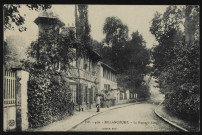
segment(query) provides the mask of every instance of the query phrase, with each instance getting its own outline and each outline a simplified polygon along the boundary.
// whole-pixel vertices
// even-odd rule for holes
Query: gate
[[[8,71],[4,71],[3,86],[3,110],[4,126],[4,131],[8,131],[15,130],[16,128],[16,73],[14,72]]]

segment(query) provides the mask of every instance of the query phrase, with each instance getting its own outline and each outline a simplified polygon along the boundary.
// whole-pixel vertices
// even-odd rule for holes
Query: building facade
[[[101,56],[97,53],[91,49],[87,49],[87,52],[82,56],[78,56],[77,53],[77,47],[73,47],[72,50],[75,54],[76,58],[71,61],[66,73],[68,75],[69,83],[68,81],[72,94],[72,101],[74,102],[75,108],[76,110],[83,111],[95,107],[96,98],[96,94],[101,93],[101,91],[106,90],[110,91],[110,92],[114,94],[110,95],[115,99],[116,103],[118,103],[120,99],[120,92],[117,88],[117,85],[116,72],[113,68],[102,62],[101,61]],[[53,33],[56,37],[58,34],[62,34],[67,36],[73,31],[75,35],[75,39],[76,37],[76,26],[73,26],[73,25],[65,27],[65,24],[59,19],[57,15],[52,12],[50,9],[39,14],[38,18],[36,18],[34,22],[38,25],[39,31],[39,36],[43,33]]]
[[[84,110],[90,109],[93,107],[95,107],[96,95],[98,92],[98,71],[97,73],[98,67],[98,62],[101,58],[97,53],[92,50],[88,50],[87,54],[85,56],[76,58],[76,60],[73,60],[72,65],[73,66],[69,67],[67,73],[70,80],[71,80],[70,87],[72,91],[73,101],[75,105],[76,108],[81,111]]]
[[[87,51],[85,55],[78,57],[75,58],[74,60],[70,62],[70,65],[67,70],[66,73],[68,76],[69,80],[70,88],[72,92],[72,101],[74,102],[75,106],[79,110],[84,110],[92,108],[95,104],[95,96],[98,91],[98,86],[97,88],[98,82],[98,77],[97,73],[98,66],[97,68],[98,61],[102,59],[101,58],[99,54],[90,49],[87,49]],[[58,18],[59,17],[50,10],[49,10],[41,12],[37,18],[36,18],[34,22],[38,25],[39,31],[39,35],[50,33],[55,35],[55,38],[58,34],[62,34],[67,36],[73,31],[75,34],[76,30],[75,25],[64,27],[66,25]],[[72,48],[72,52],[74,52],[76,57],[78,52],[77,51],[76,47]]]
[[[99,68],[98,73],[99,71],[98,76],[99,83],[98,87],[99,91],[97,91],[101,93],[105,91],[106,91],[111,94],[110,97],[111,99],[115,99],[116,104],[117,103],[119,102],[119,98],[120,92],[118,88],[117,90],[117,83],[116,70],[113,69],[113,68],[106,64],[102,62],[99,62],[98,66]]]

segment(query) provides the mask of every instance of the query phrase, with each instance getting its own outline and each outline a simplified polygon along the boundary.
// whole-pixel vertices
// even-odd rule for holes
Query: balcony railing
[[[94,82],[97,77],[96,73],[93,73],[86,71],[85,70],[73,67],[74,68],[70,68],[68,71],[69,78],[70,77],[79,79],[77,78],[81,79],[84,79],[85,80]]]

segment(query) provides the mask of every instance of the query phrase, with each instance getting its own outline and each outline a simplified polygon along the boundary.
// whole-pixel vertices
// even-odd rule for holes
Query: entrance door
[[[88,86],[85,86],[85,100],[86,98],[85,102],[87,105],[88,101]]]
[[[95,99],[94,96],[95,98],[95,87],[92,86],[92,87],[88,89],[89,91],[89,104],[90,102],[89,108],[91,109]]]

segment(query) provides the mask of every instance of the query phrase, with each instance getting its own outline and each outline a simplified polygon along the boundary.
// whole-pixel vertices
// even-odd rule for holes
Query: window
[[[70,65],[74,67],[76,67],[76,57],[71,60],[73,61],[70,61]],[[73,54],[76,56],[76,49],[75,48],[71,48]]]
[[[104,89],[107,90],[107,84],[104,84]]]
[[[103,77],[106,78],[107,78],[107,72],[106,68],[103,67]]]
[[[108,85],[108,90],[110,90],[110,85]]]
[[[109,71],[107,69],[107,79],[109,79]]]
[[[104,89],[106,90],[110,90],[110,85],[108,84],[104,84]]]
[[[77,85],[75,84],[71,85],[70,84],[70,88],[72,92],[72,99],[75,104],[76,102],[76,98],[77,92],[76,94],[77,89]]]
[[[91,60],[89,58],[89,73],[91,70]]]
[[[87,66],[86,61],[86,57],[84,55],[83,64],[83,69],[86,69],[86,64]]]

